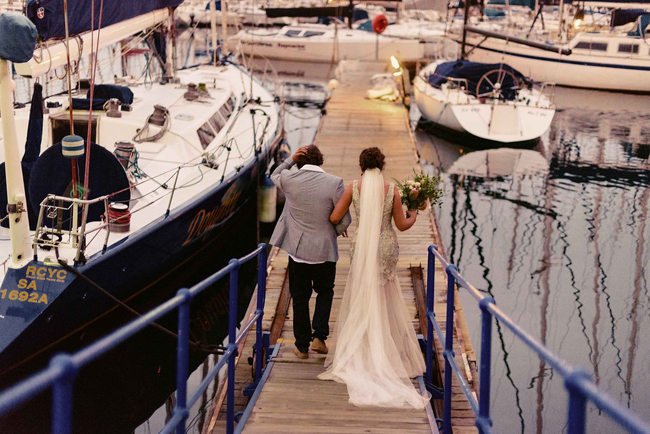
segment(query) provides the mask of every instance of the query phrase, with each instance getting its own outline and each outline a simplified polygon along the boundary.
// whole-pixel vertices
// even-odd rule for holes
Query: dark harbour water
[[[495,298],[499,307],[530,333],[571,364],[584,368],[603,391],[648,420],[650,400],[650,225],[648,220],[650,203],[650,97],[558,88],[556,102],[559,109],[550,129],[532,153],[505,152],[480,156],[484,168],[480,176],[452,175],[466,167],[477,168],[470,149],[441,140],[418,129],[419,151],[429,171],[443,174],[445,191],[443,206],[435,208],[448,256],[470,282]],[[567,398],[562,378],[499,323],[493,329],[492,410],[495,432],[558,433],[566,431]],[[480,347],[480,315],[476,304],[466,292],[460,292],[476,354]],[[611,433],[623,431],[592,405],[588,407],[588,433]]]

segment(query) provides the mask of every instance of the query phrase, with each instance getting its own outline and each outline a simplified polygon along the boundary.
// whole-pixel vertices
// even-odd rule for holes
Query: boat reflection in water
[[[650,403],[650,364],[638,362],[650,355],[650,342],[641,338],[650,332],[650,307],[648,273],[650,266],[648,214],[650,195],[650,114],[647,110],[647,97],[565,89],[558,89],[556,102],[559,109],[548,133],[533,151],[495,150],[472,152],[463,147],[416,130],[421,158],[431,171],[445,173],[446,198],[436,211],[448,254],[467,279],[494,296],[500,308],[568,362],[586,369],[601,387],[631,409],[642,413]],[[500,432],[563,432],[565,420],[555,416],[566,413],[566,397],[561,378],[498,324],[493,356],[500,361],[492,372],[494,428]],[[596,434],[618,432],[618,428],[589,405],[588,432]],[[473,344],[480,342],[480,312],[468,298],[464,305]]]

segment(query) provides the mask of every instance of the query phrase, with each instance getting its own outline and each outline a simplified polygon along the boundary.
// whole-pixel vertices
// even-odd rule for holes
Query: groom
[[[293,301],[293,323],[296,348],[294,352],[300,359],[307,359],[310,341],[312,350],[321,354],[327,354],[328,350],[325,341],[329,333],[329,322],[338,254],[337,237],[345,232],[351,221],[349,212],[337,226],[333,225],[329,219],[331,212],[344,191],[344,184],[341,178],[325,173],[321,167],[323,163],[323,155],[315,145],[301,147],[293,156],[278,166],[271,176],[274,183],[284,194],[287,199],[269,244],[283,248],[289,255],[289,281],[290,291]],[[310,322],[309,302],[313,291],[318,293],[312,322]]]

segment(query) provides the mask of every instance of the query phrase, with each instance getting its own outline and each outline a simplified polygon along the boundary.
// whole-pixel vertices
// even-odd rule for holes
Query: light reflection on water
[[[650,299],[648,280],[650,265],[649,231],[647,223],[650,189],[650,99],[646,96],[625,95],[558,88],[557,103],[559,108],[550,130],[536,147],[535,159],[544,158],[547,163],[545,170],[512,173],[498,177],[448,175],[450,169],[469,157],[471,151],[419,131],[417,135],[421,154],[432,171],[445,173],[445,201],[437,212],[447,253],[466,278],[494,297],[502,310],[568,362],[586,369],[601,388],[623,404],[643,415],[650,401],[647,358],[650,354],[650,342],[643,338],[650,330]],[[562,432],[566,430],[566,396],[561,377],[497,323],[492,380],[492,409],[496,429],[501,432]],[[472,299],[462,297],[475,349],[480,345],[479,313]],[[618,431],[617,427],[590,405],[589,432],[606,433]]]

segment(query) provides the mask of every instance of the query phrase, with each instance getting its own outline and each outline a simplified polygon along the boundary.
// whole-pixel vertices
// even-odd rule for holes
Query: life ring
[[[375,17],[372,22],[372,26],[374,31],[378,34],[380,34],[384,32],[389,24],[387,19],[385,15],[381,14]]]

